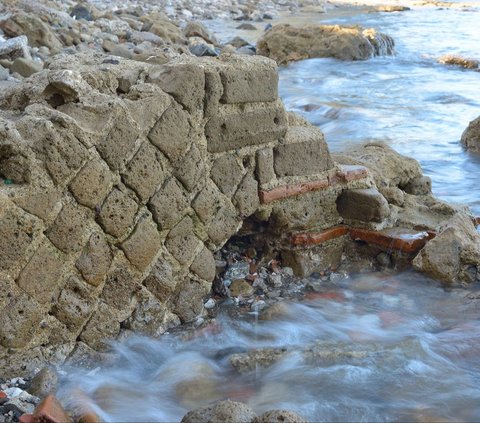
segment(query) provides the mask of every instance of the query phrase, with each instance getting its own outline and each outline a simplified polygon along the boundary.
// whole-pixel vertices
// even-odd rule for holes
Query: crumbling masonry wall
[[[344,221],[337,210],[337,198],[347,188],[373,189],[373,180],[362,166],[338,166],[333,163],[321,132],[298,117],[285,112],[277,93],[278,76],[275,63],[267,58],[226,56],[214,59],[179,59],[160,66],[91,54],[55,57],[46,69],[0,97],[0,248],[0,369],[13,372],[27,371],[46,363],[60,363],[68,356],[100,351],[125,328],[156,336],[173,326],[198,316],[215,275],[214,252],[239,230],[245,218],[253,215],[269,224],[272,236],[285,244],[285,258],[293,262],[300,246],[290,240],[294,233],[330,228]],[[322,254],[322,265],[329,266],[330,254]],[[338,255],[342,249],[329,249]]]

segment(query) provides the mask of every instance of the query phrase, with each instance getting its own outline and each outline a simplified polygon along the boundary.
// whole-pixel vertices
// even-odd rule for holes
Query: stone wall
[[[394,199],[387,200],[376,188],[375,175],[356,162],[340,165],[333,162],[321,131],[294,114],[286,112],[277,92],[278,77],[275,62],[262,57],[221,56],[215,59],[178,58],[164,65],[151,65],[98,54],[58,55],[42,71],[0,96],[0,310],[0,368],[5,374],[31,371],[46,362],[61,363],[69,356],[78,357],[102,350],[125,329],[155,336],[178,324],[192,320],[202,311],[204,296],[209,292],[215,273],[214,253],[249,220],[262,225],[265,241],[271,241],[281,253],[284,261],[300,275],[338,265],[349,233],[344,224],[366,229],[381,229],[393,224]],[[423,175],[415,167],[389,188],[396,189],[419,185]]]

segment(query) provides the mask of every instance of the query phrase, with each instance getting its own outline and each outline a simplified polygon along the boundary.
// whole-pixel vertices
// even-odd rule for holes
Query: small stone
[[[236,27],[236,29],[247,30],[256,30],[257,28],[257,27],[250,23],[243,23]]]
[[[41,62],[35,61],[31,59],[20,57],[15,60],[11,68],[11,73],[16,72],[24,77],[29,77],[35,73],[39,72],[43,69],[43,65]]]
[[[52,367],[46,367],[41,370],[33,377],[29,391],[33,395],[43,398],[50,394],[54,394],[57,388],[58,382],[58,374]]]
[[[246,281],[241,279],[237,279],[232,282],[229,288],[231,296],[236,297],[248,297],[254,294],[254,288],[247,282]]]
[[[211,309],[215,307],[216,303],[214,299],[212,298],[210,298],[204,305],[205,309]]]
[[[216,50],[210,46],[206,44],[196,44],[194,45],[189,47],[190,52],[194,55],[198,57],[214,57],[218,56],[218,54]]]
[[[274,274],[270,274],[267,279],[267,283],[271,286],[275,288],[278,288],[282,286],[283,282],[282,275],[280,274],[272,273]]]
[[[378,254],[376,257],[377,262],[383,267],[390,267],[392,263],[391,264],[391,259],[389,255],[385,253],[381,252],[383,253]]]
[[[224,278],[232,280],[237,279],[242,279],[246,277],[250,272],[250,268],[249,263],[245,262],[241,261],[243,262],[238,262],[233,264],[229,266],[224,275]]]

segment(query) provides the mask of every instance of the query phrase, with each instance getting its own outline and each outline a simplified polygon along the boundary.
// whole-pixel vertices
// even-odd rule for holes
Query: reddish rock
[[[300,246],[307,247],[320,244],[330,240],[344,235],[348,233],[348,229],[344,226],[336,226],[338,227],[331,228],[321,232],[313,233],[299,233],[291,235],[291,244],[295,246]]]
[[[329,184],[328,179],[323,179],[319,180],[313,181],[291,185],[287,185],[276,187],[270,190],[260,190],[259,193],[260,200],[262,204],[267,204],[274,201],[302,194],[327,188]]]
[[[24,415],[20,416],[19,421],[21,423],[34,423],[35,421],[34,416],[31,414],[22,414]]]
[[[480,224],[480,216],[476,216],[474,219],[474,222],[475,226],[479,226]]]
[[[388,230],[380,231],[352,228],[350,231],[350,235],[352,239],[374,244],[393,250],[401,251],[407,253],[416,253],[425,246],[426,242],[430,240],[433,236],[433,234],[425,231],[419,232],[415,232],[408,229],[402,229],[396,228]]]

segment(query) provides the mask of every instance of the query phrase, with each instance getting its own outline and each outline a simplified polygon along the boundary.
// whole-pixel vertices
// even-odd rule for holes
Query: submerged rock
[[[457,55],[453,55],[449,54],[447,55],[443,55],[436,60],[441,64],[450,65],[454,65],[462,67],[468,69],[478,69],[480,64],[479,60],[464,57]]]
[[[480,116],[470,122],[468,126],[461,136],[461,141],[464,146],[469,150],[476,152],[480,152]]]
[[[220,401],[213,405],[204,407],[188,412],[181,421],[181,423],[218,423],[222,422],[227,423],[247,423],[252,421],[256,416],[252,409],[246,405],[242,403],[227,400],[225,401]]]
[[[360,27],[344,27],[337,25],[310,25],[299,28],[294,27],[288,24],[283,24],[275,26],[264,34],[257,44],[257,53],[269,57],[282,64],[292,61],[310,58],[332,57],[342,60],[365,60],[374,56],[385,55],[392,55],[394,51],[394,40],[389,36],[372,29],[364,29]]]

